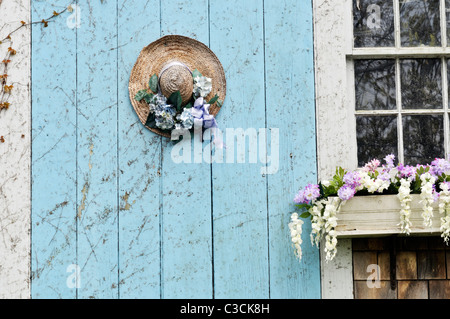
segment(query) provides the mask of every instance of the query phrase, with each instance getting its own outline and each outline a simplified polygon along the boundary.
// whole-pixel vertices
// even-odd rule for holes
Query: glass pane
[[[395,86],[395,60],[354,60],[355,74],[355,86],[356,110],[389,110],[396,109]]]
[[[364,164],[377,157],[380,161],[388,154],[393,154],[397,157],[397,116],[356,116],[357,142],[358,166],[364,166]]]
[[[441,59],[408,59],[400,61],[401,77],[401,85],[402,107],[405,109],[438,109],[442,108],[442,100],[441,65]]]
[[[417,46],[441,46],[440,17],[440,1],[436,0],[400,0],[400,19],[401,41],[401,45],[406,47]]]
[[[450,96],[450,66],[450,59],[447,59],[445,60],[447,64],[447,91],[449,98]],[[450,106],[450,97],[448,100],[448,106]]]
[[[374,0],[353,0],[354,47],[390,47],[395,45],[394,40],[394,24],[393,3],[392,1]]]
[[[403,117],[403,133],[404,155],[404,163],[409,165],[424,164],[430,163],[432,161],[437,157],[444,157],[444,140],[443,117],[442,115],[411,115]]]
[[[447,33],[447,46],[450,46],[450,0],[446,0],[445,2],[446,12],[446,19],[447,27],[446,25]]]

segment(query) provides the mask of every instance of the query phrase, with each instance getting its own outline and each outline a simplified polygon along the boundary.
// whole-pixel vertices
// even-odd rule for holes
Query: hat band
[[[161,71],[160,70],[159,79],[160,79],[165,71],[167,71],[170,67],[175,66],[181,66],[185,67],[192,75],[192,71],[189,68],[188,66],[181,62],[175,61],[174,61],[165,65]]]
[[[192,76],[192,71],[190,70],[188,66],[181,62],[177,61],[172,61],[164,66],[160,72],[158,78],[158,93],[161,93],[161,89],[160,82],[161,78],[165,71],[174,66],[181,66],[187,69],[190,73]]]

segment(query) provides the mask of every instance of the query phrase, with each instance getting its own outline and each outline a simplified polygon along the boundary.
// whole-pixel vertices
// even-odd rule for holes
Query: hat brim
[[[226,82],[224,70],[219,60],[213,52],[205,45],[198,41],[188,37],[176,35],[167,35],[151,43],[142,50],[130,74],[129,87],[129,92],[131,103],[140,120],[144,126],[155,133],[166,137],[170,137],[170,132],[150,127],[145,125],[149,112],[149,106],[144,100],[140,101],[135,100],[135,96],[140,90],[148,88],[148,84],[150,77],[154,74],[158,75],[165,64],[171,61],[178,61],[183,63],[188,66],[191,71],[196,69],[203,75],[212,79],[212,92],[205,98],[207,102],[217,94],[221,101],[225,101],[226,89]],[[210,114],[216,116],[220,109],[215,103],[209,110]]]

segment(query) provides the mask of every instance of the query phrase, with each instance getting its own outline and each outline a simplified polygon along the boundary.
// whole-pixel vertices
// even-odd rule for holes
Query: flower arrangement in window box
[[[296,256],[301,260],[301,238],[303,219],[310,218],[312,227],[310,236],[312,245],[319,246],[320,241],[324,240],[324,251],[326,255],[326,261],[332,260],[336,254],[338,237],[344,237],[393,234],[434,233],[439,232],[447,245],[450,240],[450,163],[444,159],[437,158],[429,164],[412,166],[400,164],[394,165],[395,156],[391,154],[384,158],[385,163],[381,164],[378,159],[374,159],[361,168],[351,171],[347,171],[340,167],[336,168],[336,173],[330,181],[322,181],[317,184],[308,184],[295,195],[294,201],[297,211],[292,213],[289,225],[292,242]]]

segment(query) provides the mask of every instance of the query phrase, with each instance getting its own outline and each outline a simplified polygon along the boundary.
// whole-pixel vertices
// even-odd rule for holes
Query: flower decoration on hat
[[[149,107],[149,112],[145,125],[151,128],[157,128],[161,130],[170,132],[175,129],[181,129],[192,130],[194,126],[206,129],[218,127],[214,115],[209,113],[210,107],[215,104],[220,108],[223,102],[219,98],[217,94],[206,102],[206,97],[212,92],[212,79],[203,75],[196,69],[191,72],[189,68],[184,64],[177,61],[167,63],[163,68],[158,75],[154,73],[150,78],[148,84],[148,88],[138,91],[135,96],[135,100],[140,101],[145,101]],[[186,89],[190,90],[186,93]],[[186,73],[189,74],[186,78]]]

